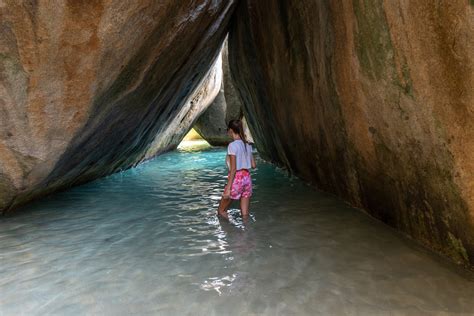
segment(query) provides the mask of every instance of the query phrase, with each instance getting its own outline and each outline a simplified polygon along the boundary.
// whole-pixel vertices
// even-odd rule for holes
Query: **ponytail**
[[[245,134],[245,132],[243,126],[242,120],[238,120],[239,128],[240,131],[239,134],[242,140],[245,144],[247,144],[247,140]]]

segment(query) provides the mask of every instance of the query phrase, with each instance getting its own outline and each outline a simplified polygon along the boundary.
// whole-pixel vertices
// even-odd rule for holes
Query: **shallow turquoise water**
[[[214,149],[200,152],[174,152],[163,155],[136,168],[54,195],[28,206],[19,213],[0,219],[0,315],[142,315],[146,314],[161,315],[429,315],[474,314],[474,283],[444,264],[437,262],[433,256],[419,250],[392,230],[332,196],[313,190],[296,179],[290,179],[270,165],[259,162],[258,170],[253,174],[255,195],[251,204],[251,217],[248,223],[243,223],[236,209],[232,209],[230,221],[218,221],[215,212],[225,181],[224,149]]]

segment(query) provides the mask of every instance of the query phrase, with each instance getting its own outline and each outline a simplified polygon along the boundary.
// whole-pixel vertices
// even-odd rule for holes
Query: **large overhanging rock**
[[[433,249],[461,263],[474,265],[474,8],[469,0],[421,1],[343,0],[319,1],[308,0],[290,1],[242,0],[236,14],[237,18],[229,38],[230,63],[259,152],[266,158],[288,167],[303,178],[319,187],[337,194]]]
[[[171,1],[142,0],[136,1],[60,1],[0,1],[0,212],[13,207],[36,196],[68,186],[84,182],[134,165],[149,155],[162,149],[155,147],[150,153],[149,146],[162,136],[169,138],[169,125],[177,115],[183,116],[183,109],[189,96],[200,82],[216,57],[226,34],[228,22],[234,8],[234,1],[191,0]],[[179,140],[175,138],[162,143],[167,148],[173,147]]]

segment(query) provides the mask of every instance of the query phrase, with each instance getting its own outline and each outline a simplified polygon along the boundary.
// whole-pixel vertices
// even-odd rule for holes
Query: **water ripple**
[[[474,284],[411,245],[383,225],[332,197],[310,189],[295,178],[288,178],[285,172],[259,161],[259,168],[254,175],[255,195],[252,201],[250,218],[244,221],[235,205],[230,209],[228,222],[216,217],[216,210],[226,179],[225,150],[213,149],[208,151],[168,153],[137,167],[49,197],[30,205],[16,214],[3,218],[0,223],[0,315],[75,315],[79,314],[108,315],[334,315],[422,315],[463,313],[468,314],[474,310]]]

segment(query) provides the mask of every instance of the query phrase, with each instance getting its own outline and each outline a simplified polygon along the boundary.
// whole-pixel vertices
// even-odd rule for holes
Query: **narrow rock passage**
[[[474,309],[474,282],[419,249],[386,226],[331,196],[315,191],[296,179],[290,179],[272,166],[259,160],[259,169],[254,173],[255,195],[251,205],[252,218],[243,224],[236,210],[231,210],[231,222],[219,222],[214,213],[225,180],[224,152],[221,148],[198,152],[174,152],[163,155],[134,169],[107,177],[31,204],[21,211],[2,219],[0,223],[0,314],[5,315],[85,314],[108,315],[149,314],[174,315],[429,315],[473,314]]]

